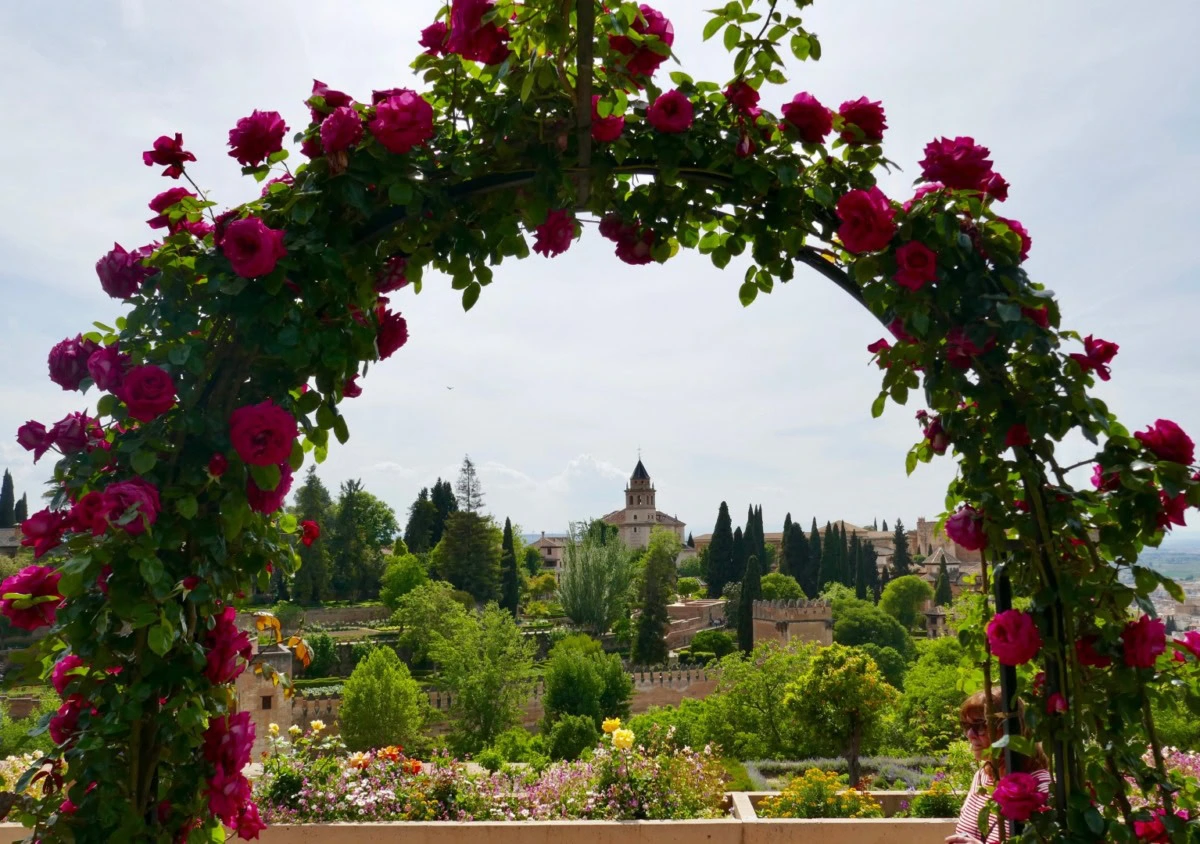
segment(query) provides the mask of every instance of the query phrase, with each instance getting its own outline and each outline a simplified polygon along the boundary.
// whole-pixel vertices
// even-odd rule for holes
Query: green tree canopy
[[[907,630],[892,616],[870,603],[849,597],[840,608],[838,604],[834,604],[834,642],[849,646],[855,646],[873,643],[881,647],[891,647],[907,659],[913,654],[914,646]]]
[[[429,581],[427,570],[419,557],[413,554],[390,555],[385,558],[385,566],[381,581],[380,600],[390,609],[394,611],[398,608],[402,597]]]
[[[892,568],[892,578],[908,575],[912,564],[912,560],[907,541],[907,533],[901,520],[897,517],[893,534],[893,542],[894,548]]]
[[[761,599],[762,595],[761,577],[759,559],[756,555],[751,554],[747,560],[746,569],[742,583],[737,629],[738,633],[738,644],[743,653],[748,653],[752,650],[754,642],[753,629],[753,603]]]
[[[960,690],[960,679],[966,656],[957,639],[947,637],[918,642],[919,657],[908,669],[904,678],[904,691],[899,704],[899,716],[912,742],[913,750],[920,753],[940,753],[945,751],[951,741],[961,738],[958,715],[960,707],[968,693]]]
[[[404,540],[410,551],[414,553],[427,553],[435,544],[433,540],[434,530],[439,518],[438,512],[435,504],[431,501],[428,488],[422,488],[418,494],[417,498],[409,508],[408,518],[404,532]]]
[[[660,665],[666,662],[668,651],[664,637],[669,623],[667,605],[674,590],[675,571],[675,560],[679,554],[680,544],[674,533],[667,530],[653,530],[648,547],[642,559],[642,587],[639,604],[640,609],[632,651],[632,662],[642,665]]]
[[[396,609],[391,618],[391,624],[399,628],[400,644],[412,653],[414,662],[421,663],[432,657],[432,647],[435,639],[453,640],[470,624],[471,616],[461,603],[454,596],[454,586],[443,581],[435,581],[420,585],[400,597]]]
[[[14,524],[19,525],[29,518],[27,494],[23,493],[21,497],[17,502],[14,508]]]
[[[777,572],[773,572],[763,576],[761,580],[761,599],[766,600],[803,600],[807,597],[800,585],[794,577]]]
[[[501,567],[500,606],[510,612],[516,618],[521,598],[522,578],[518,568],[512,525],[510,519],[506,518],[502,535],[500,569]]]
[[[891,580],[883,590],[879,607],[898,621],[905,629],[912,630],[922,615],[922,609],[925,603],[934,597],[933,590],[926,581],[915,575],[904,575]]]
[[[946,561],[943,555],[939,563],[938,576],[933,598],[934,602],[937,606],[948,607],[952,603],[953,597]]]
[[[466,512],[477,514],[482,510],[484,497],[481,485],[474,463],[467,454],[463,461],[455,488],[459,509]]]
[[[0,529],[14,526],[16,501],[14,483],[9,470],[5,469],[3,476],[0,480]]]
[[[721,596],[726,585],[741,575],[739,571],[735,577],[733,537],[732,524],[727,503],[723,501],[720,505],[719,512],[710,543],[706,549],[707,555],[707,575],[706,579],[709,598],[716,598]]]
[[[598,635],[607,632],[626,610],[635,573],[635,566],[625,546],[603,528],[597,529],[573,523],[570,527],[564,550],[562,569],[557,585],[558,597],[564,612],[576,625]]]
[[[502,534],[490,518],[464,509],[450,514],[442,538],[430,555],[430,568],[440,577],[451,583],[457,588],[469,593],[479,602],[494,600],[499,596]]]
[[[438,478],[431,490],[430,499],[436,511],[429,540],[431,549],[440,542],[444,532],[447,521],[451,514],[458,511],[458,501],[450,481]]]
[[[545,690],[542,700],[545,713],[546,729],[564,715],[583,715],[591,718],[598,727],[604,719],[612,717],[627,718],[632,694],[632,680],[625,670],[618,654],[604,654],[599,642],[584,634],[576,634],[563,639],[551,649],[544,671]]]
[[[343,687],[339,719],[342,737],[349,750],[366,750],[393,745],[412,747],[421,737],[428,704],[419,684],[412,678],[407,667],[390,647],[376,647],[355,668]]]

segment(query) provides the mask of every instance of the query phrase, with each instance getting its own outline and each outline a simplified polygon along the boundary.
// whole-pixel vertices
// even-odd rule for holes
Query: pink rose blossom
[[[146,166],[166,165],[162,175],[175,179],[180,178],[184,171],[184,163],[197,161],[194,154],[183,149],[183,141],[181,133],[176,133],[173,138],[164,135],[156,139],[151,150],[143,152],[143,161]]]
[[[207,650],[205,675],[212,684],[219,685],[230,682],[243,672],[252,655],[252,646],[248,635],[235,626],[236,608],[227,605],[216,618],[214,626],[205,636],[205,646]]]
[[[802,92],[795,95],[791,101],[782,106],[782,115],[785,121],[797,130],[803,142],[817,144],[824,143],[826,136],[832,131],[833,119],[832,112],[809,93]]]
[[[1068,702],[1064,695],[1058,691],[1049,695],[1046,701],[1046,710],[1048,714],[1063,714],[1067,712],[1069,708]]]
[[[87,448],[90,440],[101,438],[102,434],[96,426],[95,420],[79,412],[74,412],[55,423],[48,435],[53,445],[57,447],[64,455],[76,453]]]
[[[362,387],[357,383],[358,376],[355,375],[347,380],[343,388],[343,396],[346,398],[358,398],[362,393]]]
[[[1105,473],[1101,465],[1095,464],[1092,473],[1091,482],[1094,488],[1101,492],[1110,492],[1120,488],[1121,481],[1119,472]]]
[[[414,91],[404,89],[376,104],[376,115],[369,125],[370,130],[383,147],[392,153],[405,154],[417,147],[424,146],[434,133],[433,110],[429,103]]]
[[[324,82],[314,79],[311,93],[308,102],[310,110],[311,121],[315,123],[321,122],[323,116],[339,108],[353,104],[353,99],[346,93],[329,87]],[[321,97],[325,104],[319,107],[310,101],[315,97]]]
[[[897,271],[893,278],[901,286],[909,290],[916,291],[928,283],[937,281],[937,254],[919,241],[910,241],[896,249]]]
[[[892,346],[883,338],[882,338],[872,343],[867,346],[867,351],[873,354],[877,354],[882,351],[889,349]]]
[[[228,465],[228,460],[224,454],[218,453],[214,453],[208,463],[207,470],[208,474],[215,478],[220,478],[227,471]]]
[[[1011,666],[1019,666],[1035,658],[1042,645],[1042,640],[1032,616],[1025,612],[1017,610],[1008,610],[996,614],[988,623],[986,631],[991,650],[1001,664]]]
[[[217,767],[208,784],[207,794],[209,811],[228,826],[233,826],[241,813],[243,805],[251,799],[251,790],[248,780],[238,771],[227,772],[223,767]]]
[[[160,367],[153,365],[143,365],[131,369],[126,375],[119,391],[119,397],[127,406],[131,418],[143,422],[150,422],[173,407],[176,400],[176,390],[170,375]]]
[[[1186,527],[1185,515],[1188,505],[1186,493],[1180,493],[1174,496],[1170,496],[1164,491],[1159,491],[1160,502],[1160,511],[1157,517],[1157,527],[1169,531],[1175,526]]]
[[[252,114],[239,120],[234,128],[230,130],[228,144],[231,150],[228,154],[245,167],[256,167],[266,162],[269,157],[282,149],[282,142],[288,128],[279,113],[254,110]]]
[[[419,45],[425,48],[425,54],[433,56],[443,56],[447,54],[447,45],[449,29],[446,23],[442,21],[436,21],[422,30]]]
[[[685,132],[692,126],[694,115],[694,108],[687,96],[677,89],[660,94],[647,110],[646,119],[659,132],[674,134]]]
[[[600,117],[598,110],[598,103],[601,99],[600,95],[593,95],[592,102],[592,118],[591,133],[594,140],[603,143],[612,143],[619,139],[623,131],[625,123],[625,117],[618,115],[610,115],[606,117]]]
[[[1123,647],[1123,657],[1125,665],[1132,668],[1152,668],[1158,656],[1165,652],[1166,646],[1165,625],[1161,619],[1143,615],[1136,620],[1127,623],[1121,635]]]
[[[963,548],[969,551],[977,551],[986,546],[986,536],[983,526],[983,516],[974,508],[968,505],[961,508],[948,519],[945,528],[947,536]]]
[[[33,548],[35,558],[39,558],[49,551],[60,545],[62,533],[69,527],[67,515],[61,512],[44,509],[31,515],[20,524],[22,536],[21,545]]]
[[[84,495],[74,506],[70,512],[70,521],[72,529],[79,532],[90,532],[94,536],[100,536],[107,530],[112,501],[101,492],[93,490]]]
[[[1004,448],[1017,447],[1026,447],[1030,445],[1032,441],[1026,425],[1017,423],[1011,426],[1006,433],[1004,444]]]
[[[947,189],[945,185],[939,182],[932,182],[934,183],[922,185],[916,189],[912,198],[904,203],[902,207],[905,212],[909,212],[914,204],[927,195]]]
[[[284,244],[284,231],[271,229],[259,217],[250,217],[229,222],[220,238],[220,249],[232,265],[235,273],[245,278],[255,278],[270,274],[275,268],[279,260],[287,254]]]
[[[1113,661],[1111,657],[1100,653],[1096,648],[1100,638],[1095,635],[1086,635],[1077,640],[1075,645],[1076,655],[1080,664],[1085,666],[1102,668],[1111,666]]]
[[[376,343],[380,361],[388,358],[407,343],[408,337],[407,321],[400,313],[380,308],[377,314],[378,324]]]
[[[926,440],[929,444],[930,449],[934,454],[941,455],[945,454],[950,444],[949,437],[945,432],[940,418],[934,417],[923,430],[923,434]]]
[[[364,129],[360,115],[355,109],[349,106],[342,106],[337,108],[322,121],[320,129],[321,143],[327,154],[343,151],[359,143],[364,135]]]
[[[1182,639],[1174,639],[1173,642],[1176,646],[1174,654],[1174,660],[1181,662],[1187,661],[1183,651],[1185,650],[1191,653],[1193,657],[1200,658],[1200,631],[1191,630],[1184,633]]]
[[[895,212],[886,196],[875,186],[868,190],[851,190],[839,199],[836,206],[836,212],[842,223],[837,233],[847,251],[858,254],[882,250],[889,244],[896,228],[894,220]]]
[[[759,92],[752,86],[740,78],[734,82],[728,85],[724,92],[725,100],[736,110],[744,114],[750,114],[758,105],[760,98]]]
[[[210,719],[208,727],[204,734],[203,752],[206,760],[214,765],[223,767],[227,770],[240,771],[250,762],[252,749],[255,738],[255,728],[249,711],[240,711],[231,715],[214,717]]]
[[[510,37],[507,30],[493,22],[485,23],[481,19],[494,5],[492,0],[452,0],[450,17],[449,34],[445,44],[445,51],[482,64],[497,64],[503,62],[510,53],[507,44]]]
[[[404,256],[396,255],[387,260],[377,278],[375,286],[376,292],[385,293],[403,288],[409,283],[406,276],[407,260]]]
[[[267,825],[261,821],[257,804],[253,802],[247,802],[243,807],[236,824],[237,835],[244,840],[257,840],[261,831],[266,829]]]
[[[1021,244],[1019,255],[1019,260],[1022,261],[1026,260],[1029,254],[1031,246],[1031,238],[1028,232],[1020,222],[1012,219],[997,217],[996,219],[1009,227],[1019,237]]]
[[[84,339],[80,334],[73,338],[68,338],[61,341],[52,348],[48,357],[49,376],[52,381],[68,391],[77,390],[84,378],[88,377],[87,362],[89,358],[100,347],[93,341]]]
[[[90,355],[86,364],[88,373],[98,389],[109,392],[116,392],[120,387],[130,363],[130,356],[120,352],[118,341],[113,344],[97,350]]]
[[[1169,420],[1159,419],[1144,431],[1135,433],[1136,439],[1159,460],[1189,465],[1194,461],[1195,453],[1194,442],[1177,424]]]
[[[986,195],[998,201],[1005,201],[1008,197],[1008,192],[1011,185],[998,173],[994,172],[981,183],[980,188]]]
[[[56,714],[49,720],[49,735],[56,745],[63,746],[73,741],[79,729],[78,722],[84,708],[87,704],[85,699],[79,695],[70,695],[60,706]]]
[[[56,613],[62,601],[62,597],[58,590],[58,584],[61,576],[59,572],[47,566],[31,565],[4,579],[0,586],[0,596],[13,595],[29,596],[26,598],[0,597],[0,614],[7,618],[13,627],[29,631],[54,624]]]
[[[30,420],[18,428],[17,441],[25,450],[34,452],[34,463],[38,461],[54,443],[43,424],[34,420]]]
[[[120,525],[129,535],[139,535],[156,522],[161,506],[158,488],[143,478],[137,477],[129,480],[111,484],[103,491],[108,503],[110,521]]]
[[[1070,354],[1070,358],[1076,362],[1085,373],[1095,372],[1103,382],[1110,380],[1111,374],[1108,365],[1118,353],[1119,345],[1111,342],[1088,335],[1084,340],[1085,351],[1083,354],[1075,353]]]
[[[84,665],[82,659],[74,653],[69,653],[56,662],[51,673],[51,683],[60,696],[64,695],[69,684],[75,680],[76,676],[69,673]]]
[[[636,44],[627,36],[609,35],[609,45],[613,50],[625,57],[624,68],[637,84],[644,84],[667,58],[649,47],[646,41]],[[670,21],[660,12],[646,4],[640,4],[641,15],[633,22],[631,29],[640,35],[656,37],[669,49],[674,41],[674,29]]]
[[[993,797],[1004,817],[1011,821],[1026,822],[1036,812],[1043,811],[1048,799],[1047,793],[1041,790],[1037,779],[1029,774],[1018,772],[1011,772],[1002,777],[996,786]]]
[[[964,190],[983,190],[993,173],[988,149],[975,143],[972,137],[960,136],[951,140],[944,137],[930,142],[925,148],[925,158],[921,161],[923,179],[940,182],[953,189]]]
[[[249,506],[255,512],[269,515],[279,510],[282,506],[291,487],[293,479],[293,471],[287,461],[277,464],[280,471],[280,479],[274,489],[268,490],[261,489],[255,482],[252,476],[247,478],[246,493]]]
[[[845,125],[840,134],[841,139],[849,145],[874,144],[882,141],[884,132],[887,128],[884,109],[879,101],[871,102],[864,96],[857,100],[844,102],[839,108],[839,113],[842,117]],[[851,127],[856,127],[861,133],[857,132]]]
[[[230,419],[230,438],[234,448],[240,458],[249,465],[266,466],[288,461],[298,432],[298,427],[295,417],[289,412],[268,399],[255,405],[244,406],[235,410]]]
[[[182,219],[172,224],[168,211],[177,205],[185,198],[197,199],[196,194],[181,187],[175,187],[156,195],[149,203],[149,207],[157,215],[146,222],[152,228],[168,228],[172,233],[177,230]]]
[[[569,248],[575,237],[576,225],[574,217],[569,210],[562,209],[554,209],[549,212],[545,221],[535,229],[535,243],[533,251],[546,257],[552,257],[562,254]]]

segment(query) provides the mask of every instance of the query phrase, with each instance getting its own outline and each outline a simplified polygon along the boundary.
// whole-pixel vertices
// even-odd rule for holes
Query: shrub
[[[410,554],[397,555],[386,558],[386,567],[381,578],[380,600],[391,610],[396,610],[402,597],[418,587],[428,582],[428,574],[424,565],[416,555]]]
[[[604,653],[599,642],[584,634],[576,634],[563,639],[552,648],[544,673],[545,691],[543,699],[546,723],[551,724],[564,715],[587,715],[597,728],[605,717],[628,717],[633,682],[625,671],[618,656]]]
[[[952,789],[959,792],[965,792],[969,789],[978,765],[969,742],[962,740],[958,740],[951,743],[947,752],[946,772],[949,783]]]
[[[813,768],[793,780],[777,797],[765,799],[758,807],[757,812],[763,818],[882,818],[882,809],[879,803],[867,793],[849,788],[840,775]]]
[[[704,562],[699,554],[688,558],[681,563],[678,569],[678,573],[681,578],[703,578],[706,574]]]
[[[296,629],[303,620],[305,616],[305,612],[303,608],[288,601],[280,601],[275,605],[273,613],[280,623],[283,629],[290,630]]]
[[[698,579],[694,577],[680,577],[676,584],[676,588],[679,595],[685,597],[689,597],[702,591],[703,587]]]
[[[720,658],[732,653],[736,648],[736,643],[733,637],[723,631],[715,630],[702,630],[692,639],[690,647],[693,652],[702,651],[711,653]]]
[[[475,755],[474,762],[490,772],[496,772],[501,768],[505,761],[501,753],[494,748],[488,748]]]
[[[958,817],[963,797],[955,793],[947,779],[935,777],[928,789],[920,793],[913,798],[908,809],[908,816],[916,818],[953,818]]]
[[[307,675],[317,678],[330,676],[339,666],[340,661],[338,657],[336,644],[334,639],[326,633],[317,633],[309,638],[308,642],[311,654],[311,662],[304,672]]]
[[[691,664],[703,666],[715,661],[717,657],[716,654],[710,651],[697,651],[688,649],[679,652],[679,659],[682,664]]]
[[[21,719],[12,718],[8,704],[0,705],[0,757],[4,757],[38,752],[46,756],[55,747],[46,731],[37,736],[29,735],[43,717],[56,711],[57,703],[50,694],[42,696],[39,702],[27,718]]]
[[[579,758],[585,751],[595,747],[599,740],[600,733],[592,719],[584,715],[563,715],[552,727],[548,738],[549,754],[552,759],[571,761]]]
[[[356,667],[344,686],[340,717],[343,740],[350,749],[359,750],[396,745],[408,745],[419,738],[424,719],[425,699],[418,685],[394,651],[389,648],[379,648],[372,651],[361,664]]]
[[[679,749],[686,747],[702,747],[710,742],[704,721],[707,708],[704,700],[683,699],[678,706],[653,706],[646,712],[633,716],[627,726],[638,736],[653,737],[666,745]]]
[[[806,597],[798,581],[792,576],[776,572],[772,572],[763,576],[761,580],[761,595],[763,600],[804,600]]]

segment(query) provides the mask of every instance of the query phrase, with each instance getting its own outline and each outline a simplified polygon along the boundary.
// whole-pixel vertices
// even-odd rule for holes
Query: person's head
[[[976,692],[965,700],[960,709],[960,723],[977,759],[985,758],[992,743],[1000,739],[1004,733],[1005,708],[1001,690],[994,686],[991,690],[990,707],[985,706],[986,696],[984,691]],[[1034,755],[1025,759],[1021,767],[1026,772],[1048,768],[1048,762],[1039,744],[1035,746]],[[1016,713],[1022,736],[1027,738],[1031,735],[1025,722],[1023,701],[1016,699]],[[989,758],[985,763],[990,775],[995,777],[997,773]],[[1002,774],[1003,762],[1001,758],[998,763]],[[989,708],[991,712],[990,720],[986,714]]]

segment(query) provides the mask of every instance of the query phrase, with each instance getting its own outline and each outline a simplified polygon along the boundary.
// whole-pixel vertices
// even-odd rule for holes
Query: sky
[[[768,530],[779,528],[787,511],[799,522],[937,517],[955,465],[948,458],[905,475],[904,455],[919,437],[914,404],[869,417],[880,377],[864,347],[882,335],[879,325],[843,293],[808,270],[743,310],[736,297],[745,264],[718,270],[700,255],[682,253],[664,265],[626,266],[591,226],[565,255],[506,263],[469,314],[446,278],[427,275],[424,291],[397,299],[409,322],[410,343],[363,380],[364,395],[343,405],[352,435],[318,470],[329,487],[354,477],[403,514],[421,487],[455,476],[465,453],[478,465],[488,510],[533,534],[617,509],[639,451],[657,487],[659,508],[684,520],[695,534],[710,532],[722,499],[740,522],[750,501],[762,505]],[[1011,0],[998,4],[953,0],[818,0],[804,15],[824,47],[821,62],[792,63],[788,84],[763,91],[763,106],[775,111],[801,89],[831,106],[866,94],[887,108],[886,154],[904,169],[880,180],[889,197],[909,196],[925,143],[937,136],[970,135],[990,148],[997,168],[1013,185],[1003,213],[1022,221],[1034,239],[1027,270],[1059,295],[1066,326],[1120,343],[1112,381],[1095,390],[1132,430],[1168,417],[1200,440],[1199,253],[1200,195],[1200,6],[1192,0],[1162,0],[1149,11],[1108,0]],[[0,74],[11,85],[0,157],[5,166],[0,199],[0,430],[0,461],[33,500],[52,471],[49,457],[36,467],[14,441],[16,428],[29,418],[52,422],[88,401],[47,381],[45,358],[54,342],[120,315],[120,304],[102,293],[92,266],[117,240],[130,247],[149,241],[147,201],[170,184],[139,158],[158,135],[180,132],[199,159],[189,170],[215,201],[236,205],[258,191],[226,154],[227,130],[253,109],[278,110],[295,131],[307,121],[304,103],[314,77],[364,99],[373,88],[420,85],[409,69],[419,33],[441,6],[437,0],[331,3],[211,0],[202,6],[143,0],[65,0],[54,4],[0,3]],[[703,5],[693,0],[657,0],[676,29],[675,53],[689,74],[724,83],[732,72],[718,39],[702,43]],[[1088,451],[1073,443],[1065,459],[1085,459]]]

